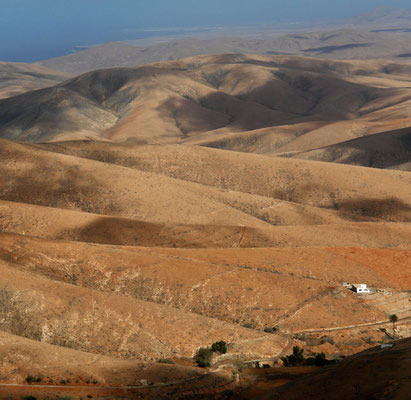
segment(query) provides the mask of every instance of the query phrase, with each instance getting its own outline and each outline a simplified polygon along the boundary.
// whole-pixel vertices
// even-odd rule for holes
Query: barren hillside
[[[20,63],[16,63],[0,62],[0,98],[5,98],[15,96],[22,93],[47,87],[53,86],[67,79],[71,76],[70,74],[48,69],[44,67],[30,64]]]
[[[276,366],[298,344],[308,356],[320,353],[338,360],[382,342],[410,336],[410,262],[411,174],[405,170],[410,162],[410,65],[383,61],[342,62],[295,57],[225,55],[205,56],[138,67],[94,71],[49,88],[29,92],[0,101],[0,358],[0,396],[51,398],[66,396],[76,398],[220,398],[266,394],[293,398],[293,388],[287,385],[275,392],[272,387],[289,383],[290,372],[281,382],[248,381],[242,371],[259,363]],[[214,352],[207,370],[197,368],[193,357],[199,348],[225,340],[228,353]],[[356,377],[344,373],[346,361],[312,375],[313,382],[330,387],[331,372],[356,383]],[[372,292],[361,296],[342,286],[346,282],[367,284]],[[403,366],[404,342],[396,341],[392,351],[400,350],[396,366]],[[372,364],[384,359],[375,349],[365,354]],[[307,396],[317,396],[317,385],[306,389]],[[388,319],[393,313],[399,317],[395,327]],[[363,356],[352,358],[354,372]],[[260,376],[254,367],[249,376]],[[371,393],[365,383],[364,395]],[[401,381],[395,381],[400,394]]]
[[[54,87],[33,92],[0,101],[0,137],[33,142],[85,138],[97,138],[116,141],[132,140],[149,143],[198,143],[205,140],[216,139],[222,140],[234,134],[287,125],[293,126],[285,130],[277,129],[282,138],[281,152],[309,150],[305,138],[317,148],[362,136],[370,130],[374,133],[378,123],[385,127],[388,120],[395,121],[397,128],[409,123],[410,99],[408,78],[410,74],[409,64],[395,64],[380,61],[348,62],[324,61],[300,57],[224,55],[199,57],[133,68],[111,69],[91,72]],[[356,121],[358,128],[348,130],[340,129],[337,134],[332,133],[335,127],[347,121]],[[329,124],[331,129],[317,133],[317,140],[310,132]],[[306,123],[301,133],[301,123]]]
[[[393,399],[406,400],[409,396],[411,385],[406,372],[411,368],[410,359],[410,339],[406,339],[395,344],[394,348],[383,351],[378,347],[359,353],[345,360],[338,365],[330,367],[306,377],[296,380],[289,384],[260,396],[254,397],[260,399],[300,399],[302,395],[307,399],[330,399],[353,398],[359,395],[370,398],[377,398],[382,396]]]

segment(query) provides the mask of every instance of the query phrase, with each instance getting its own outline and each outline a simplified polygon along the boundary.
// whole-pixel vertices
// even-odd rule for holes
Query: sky
[[[379,7],[387,7],[410,8],[409,0],[262,0],[0,0],[0,61],[30,62],[68,54],[79,46],[85,46],[113,41],[137,39],[149,35],[145,30],[169,30],[178,28],[252,25],[265,24],[274,24],[279,22],[332,20],[352,16]]]

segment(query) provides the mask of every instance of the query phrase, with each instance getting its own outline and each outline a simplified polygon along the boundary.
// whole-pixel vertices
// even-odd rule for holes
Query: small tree
[[[212,349],[207,347],[207,348],[201,347],[196,353],[194,357],[194,359],[199,367],[205,368],[206,367],[210,367],[211,365],[211,359],[213,355],[213,351]]]
[[[303,356],[304,349],[300,349],[299,346],[294,346],[293,349],[293,354],[285,357],[281,357],[281,359],[286,367],[291,366],[295,366],[302,365],[304,361],[304,354]]]
[[[396,327],[395,325],[398,320],[398,316],[394,314],[393,314],[391,315],[390,315],[389,319],[390,321],[393,325],[393,339],[395,339],[395,335]]]
[[[213,343],[211,348],[213,352],[218,352],[222,354],[228,353],[227,352],[227,345],[225,341],[221,341]]]

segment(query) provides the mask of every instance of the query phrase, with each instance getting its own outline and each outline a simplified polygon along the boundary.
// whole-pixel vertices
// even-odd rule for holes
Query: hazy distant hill
[[[50,68],[74,74],[78,74],[97,69],[115,67],[127,67],[154,62],[206,54],[237,53],[264,54],[289,54],[339,59],[354,59],[395,58],[400,55],[411,54],[411,32],[401,32],[394,34],[387,32],[373,32],[342,29],[336,31],[300,33],[264,39],[247,39],[236,37],[226,37],[210,39],[188,38],[175,39],[168,42],[155,44],[143,47],[132,46],[124,43],[110,43],[94,47],[65,56],[43,61],[37,64]]]
[[[391,25],[395,26],[396,24],[400,25],[409,26],[411,22],[411,8],[407,9],[402,9],[390,7],[380,7],[348,19],[346,21],[354,24],[359,23],[365,24],[386,25]]]
[[[20,63],[0,62],[0,98],[11,97],[28,91],[40,89],[46,87],[53,86],[69,78],[69,74],[49,69],[41,66],[30,64]]]

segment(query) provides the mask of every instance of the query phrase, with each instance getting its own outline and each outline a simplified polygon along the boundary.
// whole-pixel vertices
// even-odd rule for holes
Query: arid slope
[[[306,126],[306,133],[323,125],[355,120],[366,127],[369,120],[375,123],[396,119],[398,128],[401,122],[409,121],[410,105],[409,83],[410,67],[407,63],[397,64],[380,61],[330,61],[299,57],[271,56],[220,55],[198,57],[132,68],[116,68],[91,72],[56,86],[0,101],[0,137],[35,142],[85,138],[98,138],[119,141],[130,139],[148,143],[182,143],[215,138],[224,139],[227,135],[284,125],[297,125],[289,133],[289,143],[302,134],[297,124],[311,122],[313,127]],[[345,133],[341,128],[339,134],[315,144],[317,148],[365,135],[363,129],[351,130]],[[313,149],[300,146],[289,150],[303,151]]]
[[[19,63],[0,62],[0,99],[15,96],[22,93],[53,86],[71,77],[69,73],[60,72],[43,67],[31,64]]]

